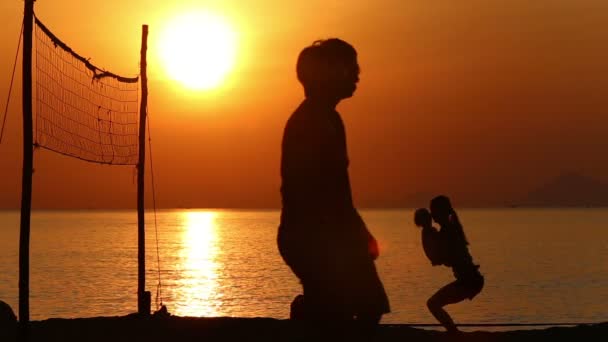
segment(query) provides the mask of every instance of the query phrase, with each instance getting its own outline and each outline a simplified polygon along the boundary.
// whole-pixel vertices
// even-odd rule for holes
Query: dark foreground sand
[[[267,318],[211,318],[159,317],[139,318],[135,316],[106,317],[71,319],[52,319],[32,322],[30,328],[30,341],[90,341],[94,342],[137,341],[153,342],[160,341],[251,341],[353,341],[362,339],[344,336],[334,337],[325,336],[316,331],[297,322]],[[404,325],[381,325],[371,341],[574,341],[578,342],[589,341],[608,341],[608,322],[598,324],[570,327],[560,327],[531,330],[517,330],[502,332],[466,332],[459,336],[451,336],[443,332],[412,328]],[[0,333],[0,341],[16,341],[16,333],[4,328]]]

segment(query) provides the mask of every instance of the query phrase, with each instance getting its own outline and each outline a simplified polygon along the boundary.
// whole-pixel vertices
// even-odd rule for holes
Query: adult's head
[[[448,223],[450,219],[450,216],[454,214],[454,210],[453,209],[450,201],[448,197],[443,195],[441,195],[432,199],[430,203],[430,208],[432,217],[435,221],[441,225],[444,225]]]
[[[430,204],[431,216],[442,228],[446,227],[454,233],[456,238],[460,239],[465,245],[469,244],[460,221],[448,197],[443,194],[432,199]]]
[[[316,41],[311,45],[303,49],[299,55],[297,62],[297,76],[304,88],[307,99],[317,97],[338,100],[351,97],[356,89],[356,84],[359,80],[359,74],[360,70],[357,60],[357,53],[353,46],[343,40],[336,38]]]

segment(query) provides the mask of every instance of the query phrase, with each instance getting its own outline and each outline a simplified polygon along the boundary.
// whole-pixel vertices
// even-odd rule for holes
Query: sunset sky
[[[285,122],[304,96],[295,74],[295,61],[300,50],[318,38],[338,37],[352,43],[358,51],[362,74],[356,95],[338,106],[347,128],[352,186],[357,207],[397,205],[417,193],[450,195],[459,206],[504,205],[562,173],[575,171],[608,183],[608,2],[604,0],[525,0],[413,1],[392,0],[222,1],[159,1],[143,0],[117,1],[37,0],[35,13],[59,38],[100,67],[127,76],[137,75],[142,24],[149,24],[149,105],[158,205],[162,207],[280,207],[280,139]],[[95,165],[42,150],[35,153],[33,208],[134,208],[136,203],[135,167]],[[161,38],[180,15],[201,10],[223,19],[233,31],[236,41],[234,66],[219,86],[209,90],[193,90],[169,77],[162,59]],[[19,71],[0,151],[0,208],[19,208],[21,186],[21,79]],[[4,27],[0,34],[0,105],[4,109],[23,11],[23,0],[1,0],[0,17]],[[197,45],[197,37],[189,37],[190,44]]]

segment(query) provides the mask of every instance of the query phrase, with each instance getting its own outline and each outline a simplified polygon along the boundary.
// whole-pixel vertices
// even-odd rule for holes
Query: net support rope
[[[0,128],[0,145],[2,142],[3,136],[6,123],[7,115],[8,111],[13,87],[14,79],[20,48],[23,35],[24,22],[22,21],[16,54],[15,55],[15,60],[13,66],[12,72],[7,98],[5,109],[3,117],[2,124]]]
[[[156,295],[156,306],[158,311],[163,305],[162,294],[161,290],[162,286],[161,281],[161,268],[159,246],[158,232],[157,215],[157,211],[155,189],[154,172],[152,150],[152,142],[150,126],[150,120],[149,113],[146,114],[147,118],[148,140],[150,166],[152,189],[152,198],[154,215],[154,219],[155,235],[157,260],[158,278],[157,288]]]

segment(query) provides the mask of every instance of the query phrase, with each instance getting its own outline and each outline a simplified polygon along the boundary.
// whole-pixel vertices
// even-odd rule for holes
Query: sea
[[[485,277],[485,287],[476,298],[445,307],[457,323],[591,323],[608,321],[608,208],[561,209],[551,208],[498,208],[494,209],[460,209],[459,215],[470,243],[470,251]],[[175,209],[146,212],[146,289],[152,293],[152,309],[156,310],[162,302],[173,316],[215,317],[220,316],[289,318],[290,301],[302,291],[299,282],[282,260],[277,250],[276,237],[280,214],[278,210]],[[135,211],[87,211],[34,211],[31,218],[30,267],[30,314],[32,320],[126,315],[137,311],[137,215]],[[392,312],[382,317],[382,323],[415,324],[437,323],[426,308],[426,300],[440,288],[453,280],[451,269],[443,266],[432,267],[421,248],[420,231],[413,223],[413,209],[391,209],[387,210],[360,210],[361,215],[380,244],[380,256],[375,263],[390,300]],[[0,300],[5,301],[18,313],[19,211],[0,211]]]

